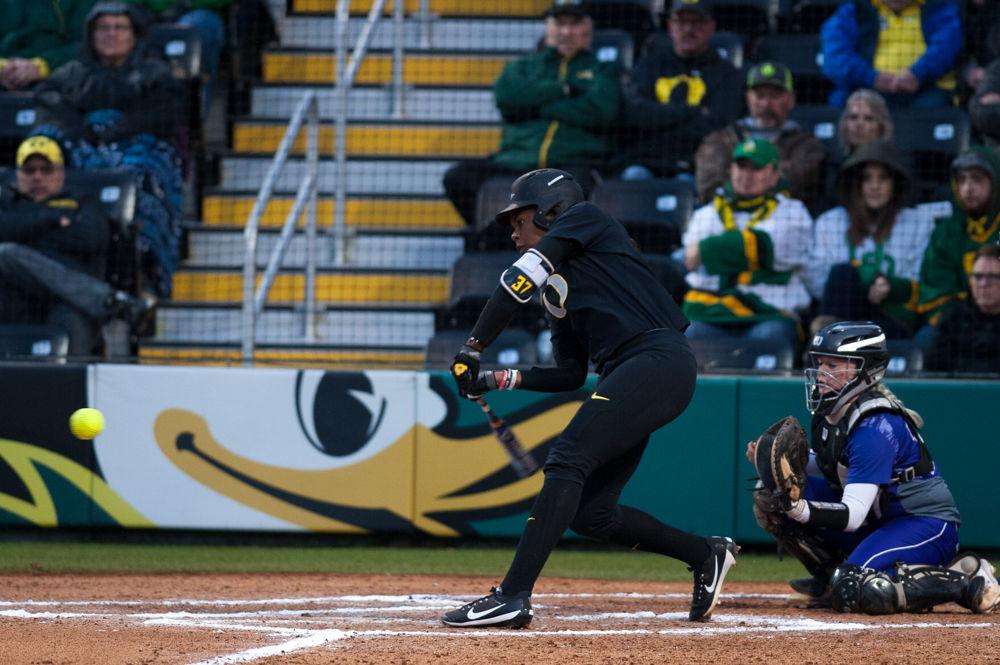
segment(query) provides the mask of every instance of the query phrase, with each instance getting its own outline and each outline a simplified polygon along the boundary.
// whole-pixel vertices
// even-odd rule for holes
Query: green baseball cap
[[[733,162],[743,159],[751,161],[756,167],[761,168],[771,164],[777,166],[779,159],[777,151],[774,145],[768,141],[761,139],[747,139],[737,145],[733,152]]]
[[[749,70],[747,77],[746,86],[748,89],[761,85],[770,85],[789,92],[793,92],[794,88],[793,77],[788,67],[779,62],[772,61],[768,61],[757,64]]]

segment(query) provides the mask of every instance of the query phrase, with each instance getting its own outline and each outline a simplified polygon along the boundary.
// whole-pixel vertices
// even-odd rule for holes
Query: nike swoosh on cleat
[[[467,617],[470,621],[474,621],[490,614],[503,607],[502,605],[481,612],[477,612],[473,609],[469,609],[467,613]]]
[[[717,585],[719,580],[718,569],[718,560],[713,553],[714,565],[713,582],[710,586],[706,586],[706,591],[709,593],[713,593]]]
[[[606,397],[598,395],[596,392],[592,394],[591,399],[606,401],[610,401],[610,399]]]

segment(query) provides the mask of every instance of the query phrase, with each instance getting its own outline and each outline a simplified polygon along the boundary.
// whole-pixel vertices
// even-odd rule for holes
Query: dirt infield
[[[975,616],[956,606],[945,606],[932,613],[877,618],[792,609],[784,603],[782,585],[728,583],[712,622],[697,625],[686,621],[689,585],[542,578],[533,599],[537,619],[525,630],[450,630],[437,621],[440,613],[485,592],[490,580],[423,576],[274,575],[41,575],[0,575],[0,662],[4,665],[78,665],[195,664],[316,665],[333,663],[484,664],[616,663],[809,664],[1000,663],[1000,616]]]

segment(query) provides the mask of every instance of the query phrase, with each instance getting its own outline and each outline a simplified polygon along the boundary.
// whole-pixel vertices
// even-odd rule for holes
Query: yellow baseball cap
[[[60,166],[64,164],[63,155],[59,146],[55,141],[48,137],[44,136],[32,136],[21,143],[16,152],[16,164],[19,168],[26,162],[28,158],[34,155],[38,155],[46,159],[52,163]]]

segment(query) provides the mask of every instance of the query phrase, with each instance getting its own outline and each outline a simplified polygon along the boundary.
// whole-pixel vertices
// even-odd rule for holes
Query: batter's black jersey
[[[672,329],[683,332],[689,323],[666,289],[654,277],[621,224],[592,203],[582,202],[571,207],[552,221],[546,238],[571,242],[579,249],[556,265],[541,292],[541,300],[547,311],[554,343],[558,333],[569,333],[586,346],[590,358],[598,367],[610,358],[622,344],[645,332],[657,329]]]

